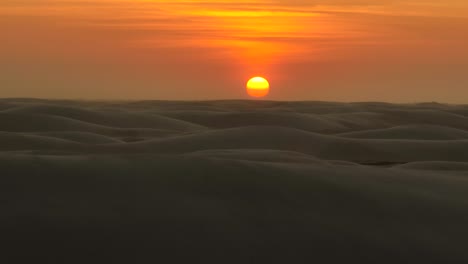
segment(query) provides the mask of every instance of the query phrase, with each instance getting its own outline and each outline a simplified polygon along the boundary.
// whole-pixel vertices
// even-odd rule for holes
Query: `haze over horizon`
[[[266,77],[271,83],[271,94],[265,99],[278,100],[384,101],[395,102],[412,102],[433,101],[453,103],[468,103],[468,2],[460,0],[434,1],[413,0],[405,1],[337,0],[307,1],[303,0],[221,1],[174,0],[170,1],[148,0],[3,0],[0,4],[0,30],[3,36],[0,48],[0,97],[78,98],[83,99],[152,99],[183,100],[247,98],[244,87],[249,77],[258,75]]]

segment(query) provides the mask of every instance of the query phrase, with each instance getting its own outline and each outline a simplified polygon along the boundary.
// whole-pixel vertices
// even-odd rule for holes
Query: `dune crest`
[[[468,106],[436,104],[395,104],[371,102],[365,103],[241,101],[242,100],[185,102],[155,101],[129,102],[103,102],[3,99],[0,104],[4,106],[0,112],[0,138],[4,144],[0,145],[1,151],[32,151],[39,152],[64,151],[81,155],[119,153],[123,155],[148,154],[169,155],[197,153],[197,155],[221,156],[246,160],[249,156],[255,161],[260,155],[268,156],[267,152],[275,153],[271,158],[279,161],[294,152],[314,159],[347,163],[376,164],[399,164],[420,161],[468,162],[468,119],[465,115],[468,111]]]

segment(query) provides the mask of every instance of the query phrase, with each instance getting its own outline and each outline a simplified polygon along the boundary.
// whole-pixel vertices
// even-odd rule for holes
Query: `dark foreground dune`
[[[0,103],[0,165],[1,237],[5,244],[1,258],[8,263],[291,263],[468,263],[468,106],[445,105],[436,103],[416,104],[238,101],[181,102],[162,101],[114,102],[52,101],[29,99],[2,99]]]

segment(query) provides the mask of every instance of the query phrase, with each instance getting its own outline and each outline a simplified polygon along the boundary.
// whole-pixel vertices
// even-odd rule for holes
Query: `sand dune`
[[[167,114],[173,117],[212,128],[230,128],[246,126],[281,126],[316,132],[326,132],[347,131],[346,127],[331,120],[313,115],[298,113],[265,112],[252,112],[230,113],[208,113],[177,112]]]
[[[290,151],[283,151],[267,149],[224,149],[220,150],[209,150],[197,151],[186,154],[190,156],[224,159],[251,161],[276,162],[293,162],[311,164],[327,164],[326,162],[312,156],[306,155],[302,153]]]
[[[0,231],[7,242],[2,258],[28,263],[42,259],[67,263],[144,263],[148,258],[155,261],[170,258],[175,263],[199,262],[238,263],[468,263],[466,222],[468,214],[468,106],[431,103],[414,104],[313,102],[233,101],[169,101],[113,102],[25,99],[0,99],[0,200],[2,204]]]
[[[66,159],[49,156],[23,156],[14,160],[0,156],[0,170],[5,173],[0,179],[0,194],[9,196],[2,208],[2,237],[9,241],[6,254],[29,250],[27,255],[18,255],[21,260],[47,257],[52,247],[54,258],[62,260],[73,254],[76,260],[83,261],[92,253],[94,263],[110,260],[115,264],[148,259],[157,252],[157,258],[170,259],[179,263],[201,258],[213,262],[227,258],[222,263],[240,263],[253,257],[273,263],[300,262],[305,259],[326,261],[330,263],[360,262],[365,263],[391,263],[407,261],[428,263],[465,261],[467,189],[466,177],[411,170],[386,169],[361,166],[333,166],[316,164],[260,162],[225,159],[208,159],[200,157],[164,156],[137,156],[129,157],[105,156],[83,159]],[[225,254],[233,254],[228,259]]]
[[[77,132],[73,131],[69,132],[65,131],[61,131],[57,132],[50,132],[36,133],[36,135],[56,138],[87,144],[103,144],[122,143],[122,141],[115,138],[110,137],[88,132]]]
[[[462,129],[464,130],[468,129],[468,118],[464,116],[451,113],[446,111],[436,110],[431,110],[427,109],[421,110],[388,110],[383,112],[385,115],[385,119],[394,123],[407,124],[427,124],[434,125],[443,126]]]
[[[122,145],[111,145],[99,148],[102,151],[118,151],[134,153],[164,153],[179,154],[203,150],[238,149],[268,149],[299,152],[327,160],[339,160],[355,162],[404,162],[428,160],[463,161],[468,161],[468,140],[453,140],[447,141],[397,140],[350,139],[313,133],[301,130],[279,127],[252,126],[237,128],[225,129],[173,137]]]
[[[148,128],[159,129],[180,130],[184,131],[189,130],[200,130],[204,127],[179,120],[176,120],[166,117],[153,114],[153,115],[138,114],[125,111],[126,110],[92,110],[77,108],[52,105],[45,105],[35,105],[5,110],[4,113],[19,113],[27,115],[34,115],[41,114],[45,116],[53,117],[57,116],[93,124],[97,124],[105,126],[124,128]]]
[[[421,162],[415,162],[409,163],[402,165],[397,166],[394,168],[413,169],[417,170],[438,171],[455,171],[468,172],[468,162],[454,162],[434,161],[425,161]]]
[[[468,139],[468,132],[463,130],[452,128],[439,126],[429,125],[410,125],[406,126],[400,126],[383,129],[368,130],[338,134],[337,136],[343,137],[354,138],[381,139],[403,139],[426,140],[459,140]]]
[[[145,102],[68,102],[18,99],[3,101],[10,107],[0,112],[0,131],[29,134],[18,136],[22,144],[10,144],[1,148],[10,150],[61,151],[72,143],[69,151],[79,153],[129,153],[185,154],[192,152],[212,150],[221,151],[227,149],[231,150],[252,149],[295,152],[321,159],[358,163],[401,163],[417,161],[467,161],[467,147],[468,132],[464,129],[468,123],[463,115],[450,112],[463,110],[462,106],[435,104],[396,105],[384,103],[352,103],[348,104],[321,102],[268,102],[230,101],[184,102],[149,101]],[[36,143],[27,145],[29,141]]]
[[[73,150],[81,144],[72,141],[51,137],[13,133],[4,132],[0,132],[0,151],[7,151],[30,150],[51,150],[49,149],[58,150]]]

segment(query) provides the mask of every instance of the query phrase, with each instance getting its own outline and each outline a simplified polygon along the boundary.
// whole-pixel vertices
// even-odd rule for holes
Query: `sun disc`
[[[269,83],[265,78],[261,77],[252,77],[247,83],[247,92],[250,96],[255,97],[262,97],[266,96],[269,92],[270,87]]]

